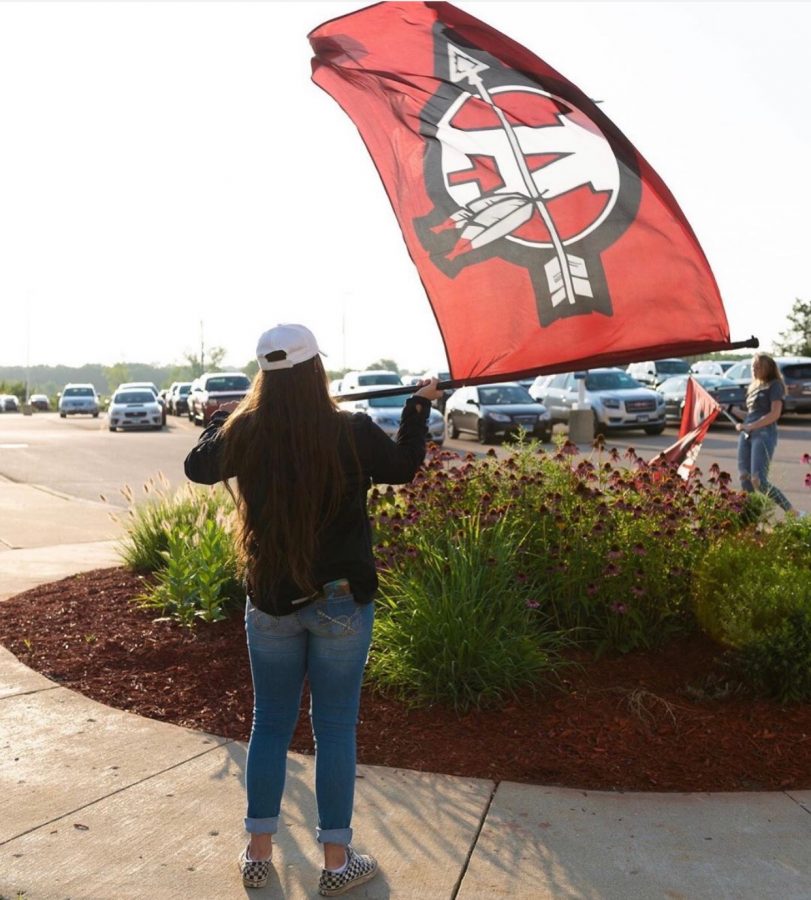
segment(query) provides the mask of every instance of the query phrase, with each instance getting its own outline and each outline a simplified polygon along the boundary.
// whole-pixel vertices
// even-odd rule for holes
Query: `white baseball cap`
[[[280,324],[263,333],[258,340],[256,351],[257,360],[261,369],[266,371],[293,368],[293,366],[311,359],[319,354],[324,355],[319,349],[315,337],[309,329],[299,324]]]

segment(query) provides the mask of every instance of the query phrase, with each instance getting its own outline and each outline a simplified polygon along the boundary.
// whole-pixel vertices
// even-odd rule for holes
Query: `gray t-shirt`
[[[772,401],[781,400],[785,393],[785,388],[781,380],[775,380],[767,384],[762,384],[757,389],[748,391],[746,402],[747,414],[746,420],[750,422],[767,415],[771,410]]]

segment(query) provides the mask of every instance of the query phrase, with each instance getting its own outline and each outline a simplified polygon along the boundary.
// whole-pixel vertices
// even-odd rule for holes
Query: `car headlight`
[[[503,423],[509,423],[512,421],[509,415],[502,414],[500,413],[492,412],[488,414],[489,418],[496,422]]]
[[[620,409],[620,400],[616,398],[612,397],[603,397],[599,400],[605,408]]]
[[[663,406],[665,403],[665,397],[658,393],[656,401],[658,407],[659,406]]]

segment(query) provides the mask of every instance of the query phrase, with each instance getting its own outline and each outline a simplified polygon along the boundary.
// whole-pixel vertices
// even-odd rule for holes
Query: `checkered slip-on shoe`
[[[271,864],[271,859],[256,861],[248,858],[248,848],[246,847],[242,852],[239,858],[239,866],[244,886],[250,888],[260,888],[265,886],[268,880]]]
[[[323,896],[332,896],[341,894],[372,879],[377,874],[378,868],[377,862],[372,856],[357,854],[351,846],[346,846],[347,864],[343,872],[337,873],[323,869],[319,881],[319,894]]]

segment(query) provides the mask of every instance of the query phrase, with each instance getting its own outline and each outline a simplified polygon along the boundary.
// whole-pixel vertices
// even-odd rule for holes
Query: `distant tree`
[[[226,350],[218,346],[205,349],[201,348],[200,354],[196,354],[192,352],[186,352],[182,355],[189,367],[193,377],[197,377],[210,370],[217,370],[221,364],[226,354]]]
[[[400,374],[400,370],[398,364],[393,360],[383,358],[367,366],[367,370],[389,370]]]
[[[778,353],[802,356],[811,356],[811,301],[805,301],[797,298],[787,318],[789,327],[779,335],[778,341],[775,342],[775,347]]]
[[[21,381],[0,381],[0,394],[10,394],[16,396],[21,403],[25,401],[26,387],[25,383]]]
[[[107,391],[112,392],[120,384],[134,380],[131,376],[129,367],[126,363],[118,362],[112,366],[103,368],[103,374],[107,383]]]
[[[254,358],[248,362],[244,367],[243,365],[242,371],[252,379],[253,379],[259,370],[259,366],[257,360]]]

